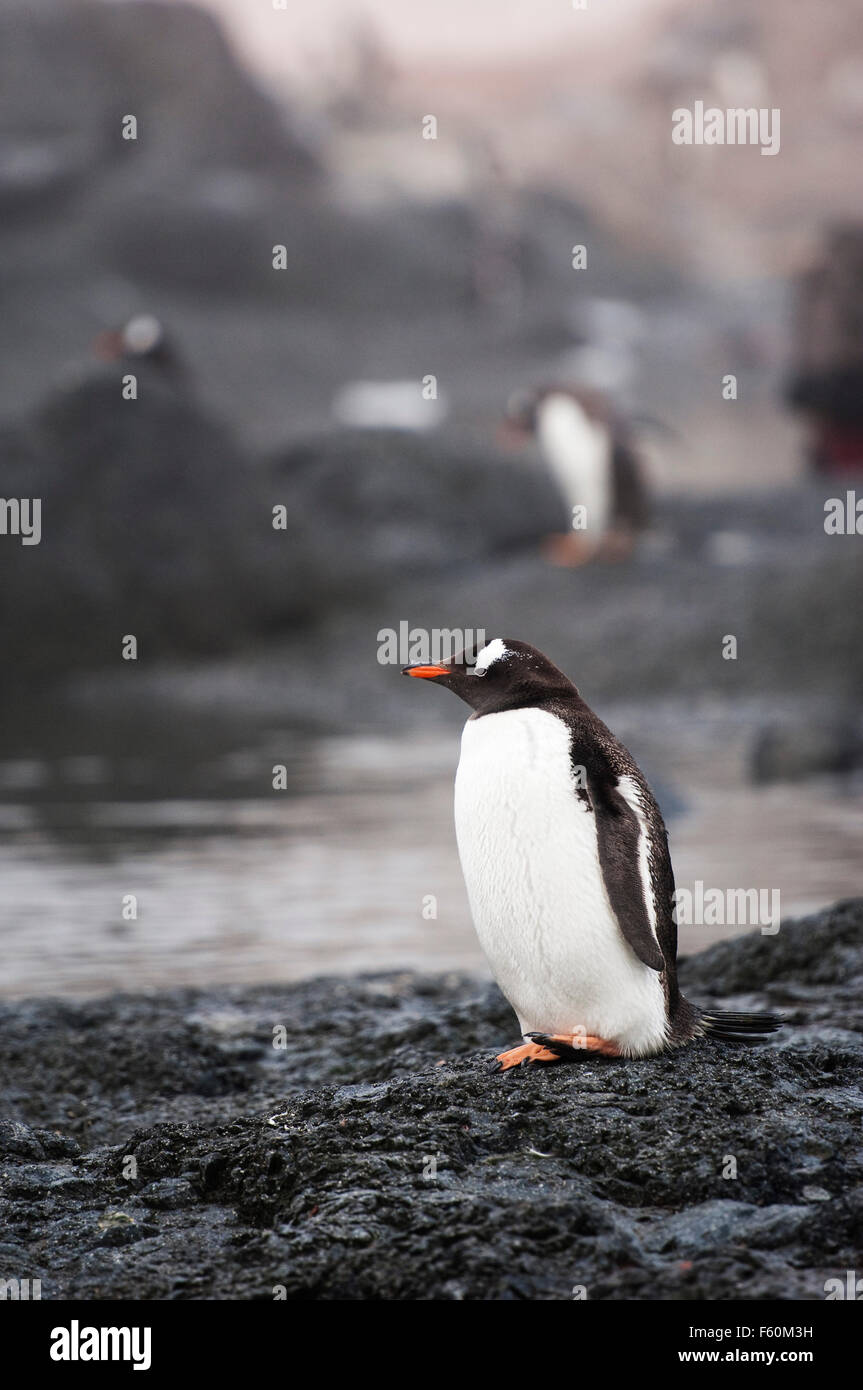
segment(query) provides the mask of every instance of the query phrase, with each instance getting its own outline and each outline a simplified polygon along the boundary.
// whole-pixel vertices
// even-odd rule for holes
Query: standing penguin
[[[527,1062],[574,1061],[585,1049],[609,1056],[638,1057],[658,1053],[704,1035],[729,1041],[753,1042],[780,1026],[776,1015],[701,1011],[679,993],[676,968],[677,936],[672,911],[674,883],[664,822],[647,782],[627,750],[583,701],[574,685],[538,650],[524,642],[496,638],[475,654],[465,653],[446,664],[407,666],[403,673],[446,686],[474,709],[464,729],[455,789],[455,819],[459,852],[475,927],[496,979],[516,1013],[525,1042],[498,1054],[496,1071]]]
[[[617,561],[627,559],[634,549],[637,533],[646,526],[648,516],[647,493],[641,462],[627,428],[611,410],[604,395],[592,390],[552,386],[514,397],[509,401],[504,435],[510,439],[534,436],[542,457],[567,506],[572,529],[545,539],[544,554],[551,563],[572,568],[595,558]]]
[[[138,314],[131,318],[120,329],[103,331],[94,342],[94,354],[103,361],[118,362],[129,371],[147,370],[157,374],[161,382],[184,387],[188,387],[188,376],[185,363],[171,333],[167,331],[163,323],[152,314]]]

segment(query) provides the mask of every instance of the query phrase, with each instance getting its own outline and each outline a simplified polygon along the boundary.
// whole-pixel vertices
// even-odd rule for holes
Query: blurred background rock
[[[443,701],[419,702],[377,658],[379,629],[472,627],[524,637],[546,649],[648,765],[669,810],[679,882],[781,887],[785,911],[805,911],[860,888],[860,537],[824,534],[824,500],[854,486],[863,290],[858,219],[863,181],[863,6],[857,1],[690,4],[651,0],[577,10],[558,3],[357,0],[275,5],[0,0],[0,285],[3,333],[0,416],[4,496],[42,498],[42,543],[0,537],[0,635],[5,655],[0,793],[14,960],[7,992],[302,974],[330,966],[478,964],[459,879],[447,808],[460,709]],[[502,454],[496,433],[512,391],[571,377],[606,392],[638,431],[654,497],[652,526],[628,564],[555,572],[540,560],[541,537],[568,524],[563,505],[533,450]],[[675,146],[670,112],[695,102],[781,108],[781,149]],[[375,411],[398,384],[432,376],[440,393],[429,427],[358,429],[357,383],[379,383]],[[106,356],[105,342],[140,315],[156,319],[171,350],[161,358]],[[119,921],[118,900],[144,882],[149,924]],[[429,892],[441,899],[441,921],[423,922],[417,904]],[[290,793],[272,792],[272,765],[288,765]],[[126,633],[139,637],[139,661],[119,658]],[[122,399],[122,375],[138,375],[138,400]],[[738,660],[721,659],[724,635],[738,637]],[[722,400],[725,374],[737,375],[738,400]],[[584,244],[588,268],[572,270],[572,247]],[[825,449],[842,467],[815,474]]]

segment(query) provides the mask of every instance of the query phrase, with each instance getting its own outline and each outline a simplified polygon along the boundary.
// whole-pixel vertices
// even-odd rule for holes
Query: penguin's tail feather
[[[782,1026],[783,1019],[781,1015],[772,1013],[754,1013],[719,1010],[702,1011],[700,1022],[702,1032],[709,1037],[720,1041],[747,1044],[757,1043],[764,1040]]]

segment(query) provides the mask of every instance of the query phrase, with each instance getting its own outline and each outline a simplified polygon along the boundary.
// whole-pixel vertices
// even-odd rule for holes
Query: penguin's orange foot
[[[557,1059],[563,1061],[577,1061],[585,1051],[591,1052],[610,1057],[619,1057],[621,1053],[619,1048],[615,1043],[593,1035],[578,1033],[559,1035],[549,1035],[539,1032],[532,1032],[525,1035],[544,1050],[553,1052]]]
[[[575,568],[588,563],[596,553],[596,545],[581,534],[570,531],[565,533],[549,535],[543,538],[541,545],[542,556],[550,564],[565,568]]]
[[[540,1046],[533,1042],[528,1042],[500,1053],[491,1067],[492,1072],[504,1071],[522,1064],[545,1063],[552,1063],[560,1060],[557,1054],[548,1048]]]
[[[596,557],[601,561],[607,563],[620,563],[629,559],[634,552],[636,540],[634,532],[623,527],[608,530],[602,539]]]

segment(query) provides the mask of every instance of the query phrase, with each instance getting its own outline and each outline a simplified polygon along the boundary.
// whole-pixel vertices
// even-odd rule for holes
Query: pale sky
[[[669,8],[676,0],[586,0],[587,9],[575,9],[572,0],[286,0],[287,9],[274,9],[273,0],[199,0],[222,17],[256,67],[272,76],[288,73],[301,80],[335,61],[357,23],[370,21],[394,57],[412,63],[425,59],[455,61],[462,57],[472,65],[485,57],[494,60],[521,54],[546,53],[569,43],[581,45],[612,42],[621,29],[651,10]]]

